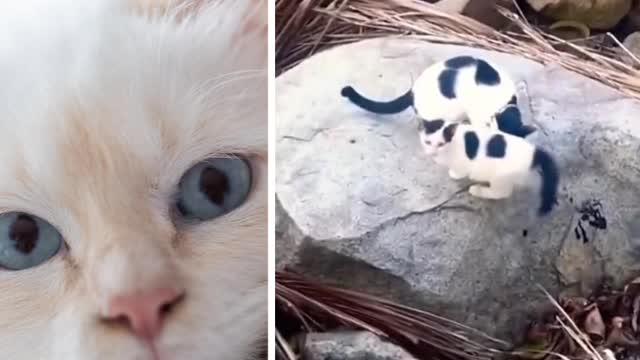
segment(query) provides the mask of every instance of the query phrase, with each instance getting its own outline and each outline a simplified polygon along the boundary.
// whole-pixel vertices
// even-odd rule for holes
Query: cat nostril
[[[175,307],[178,303],[182,302],[183,299],[185,295],[182,293],[177,297],[173,300],[164,304],[160,307],[160,313],[163,317],[164,316],[168,315]]]
[[[109,322],[113,322],[123,324],[128,327],[136,336],[146,339],[151,339],[158,335],[166,317],[184,297],[184,293],[168,288],[159,288],[147,291],[138,292],[131,294],[114,296],[109,302],[108,315],[104,318]]]

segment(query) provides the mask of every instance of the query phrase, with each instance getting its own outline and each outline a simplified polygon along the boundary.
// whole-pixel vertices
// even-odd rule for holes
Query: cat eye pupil
[[[200,221],[212,220],[229,212],[240,206],[247,198],[250,191],[252,178],[250,164],[243,159],[235,157],[221,157],[208,159],[197,164],[187,171],[183,176],[178,187],[176,208],[181,216],[189,220]]]
[[[24,254],[29,254],[36,246],[39,234],[38,225],[32,217],[21,213],[10,227],[9,236],[15,243],[15,249]]]
[[[230,190],[229,181],[226,175],[216,168],[208,167],[202,173],[200,183],[200,189],[211,201],[220,206],[224,203],[225,194],[227,194]]]
[[[34,215],[21,212],[7,212],[0,215],[0,270],[6,269],[14,271],[28,269],[39,265],[56,255],[63,246],[64,242],[62,237],[58,230],[45,220]]]

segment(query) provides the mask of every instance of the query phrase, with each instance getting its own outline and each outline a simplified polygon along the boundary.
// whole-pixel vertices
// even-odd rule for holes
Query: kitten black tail
[[[559,172],[554,160],[548,153],[536,147],[533,157],[531,168],[540,170],[542,179],[541,192],[540,194],[542,202],[538,212],[540,216],[544,216],[550,212],[556,203],[557,191],[559,180]]]
[[[381,102],[368,99],[361,95],[351,86],[346,86],[341,91],[341,95],[345,97],[358,106],[368,111],[380,114],[393,114],[401,112],[412,106],[414,102],[413,93],[411,89],[404,94],[397,98],[387,102]]]

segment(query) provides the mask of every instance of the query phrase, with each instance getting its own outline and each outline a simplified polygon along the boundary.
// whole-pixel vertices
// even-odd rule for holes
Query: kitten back
[[[359,107],[368,111],[379,114],[395,114],[403,111],[412,106],[414,103],[413,91],[411,89],[399,97],[386,102],[382,101],[377,101],[366,98],[359,93],[351,86],[345,86],[341,91],[341,95],[346,98]]]

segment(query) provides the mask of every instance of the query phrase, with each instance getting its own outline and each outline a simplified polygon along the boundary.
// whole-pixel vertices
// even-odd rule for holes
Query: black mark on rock
[[[577,226],[574,228],[574,232],[578,240],[582,240],[584,244],[590,241],[587,235],[586,231],[584,227],[585,224],[599,230],[607,230],[607,220],[603,213],[603,209],[601,200],[591,199],[583,202],[577,210],[580,215]]]

